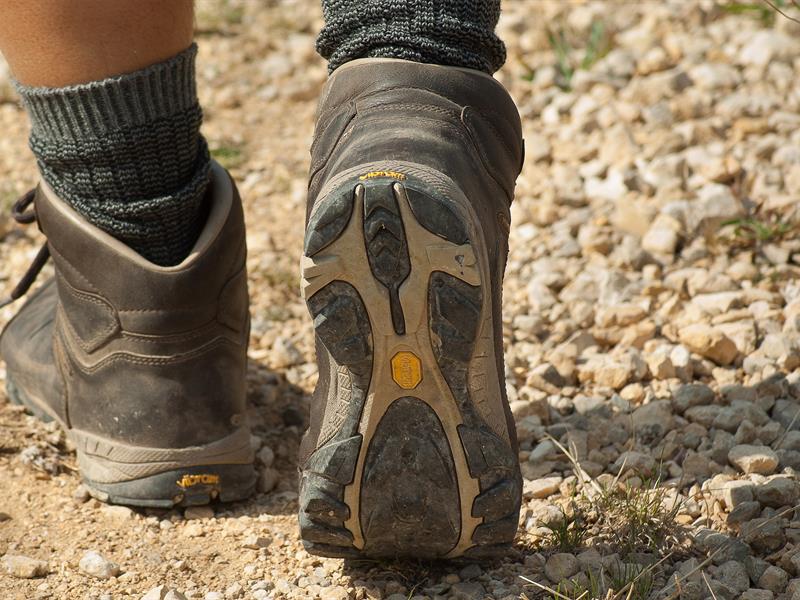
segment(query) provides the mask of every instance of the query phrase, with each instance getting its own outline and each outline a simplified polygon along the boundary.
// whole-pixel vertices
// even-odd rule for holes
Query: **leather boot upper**
[[[34,201],[39,226],[46,236],[55,267],[55,277],[32,295],[0,337],[0,350],[13,383],[48,409],[70,428],[133,445],[168,448],[179,448],[209,443],[232,433],[244,423],[246,348],[249,331],[248,297],[245,264],[246,252],[243,215],[239,196],[228,174],[215,163],[208,194],[209,218],[190,256],[174,267],[158,267],[83,219],[42,183]]]
[[[523,144],[520,119],[515,104],[503,86],[493,78],[479,71],[389,59],[365,59],[351,62],[337,70],[329,80],[321,96],[313,144],[311,149],[310,190],[315,197],[328,175],[371,160],[402,160],[438,168],[466,188],[487,176],[502,190],[507,203],[512,200],[515,181],[523,163]]]

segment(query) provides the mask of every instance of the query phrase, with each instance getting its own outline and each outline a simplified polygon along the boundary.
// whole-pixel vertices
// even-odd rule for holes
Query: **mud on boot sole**
[[[45,422],[56,421],[64,429],[76,448],[79,467],[83,482],[92,496],[104,502],[137,507],[157,507],[166,508],[207,504],[216,499],[225,502],[241,500],[251,496],[255,489],[256,474],[253,466],[249,432],[244,428],[221,440],[202,446],[180,449],[166,449],[132,446],[115,442],[84,432],[69,428],[41,402],[30,396],[9,377],[7,381],[7,392],[12,403],[24,406],[35,416]]]
[[[309,553],[336,557],[410,557],[423,558],[486,557],[504,553],[516,534],[521,488],[516,450],[512,448],[502,400],[503,373],[498,374],[488,259],[484,239],[469,202],[451,180],[419,165],[395,163],[366,165],[340,174],[323,189],[310,215],[302,261],[302,291],[313,319],[316,335],[330,355],[331,373],[324,418],[317,447],[302,467],[300,505],[301,537]]]

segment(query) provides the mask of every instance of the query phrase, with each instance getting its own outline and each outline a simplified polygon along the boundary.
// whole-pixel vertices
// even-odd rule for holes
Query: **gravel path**
[[[500,29],[509,46],[509,62],[498,76],[516,98],[524,119],[527,159],[517,190],[505,291],[507,383],[519,434],[526,495],[515,552],[504,562],[483,565],[346,563],[309,557],[297,541],[295,457],[317,371],[312,360],[312,330],[297,288],[307,163],[316,98],[327,72],[312,46],[321,18],[315,0],[257,2],[212,0],[199,2],[200,88],[206,115],[205,131],[215,155],[237,176],[246,206],[253,322],[249,375],[250,420],[261,473],[258,495],[248,503],[164,512],[105,506],[87,497],[75,472],[74,457],[60,432],[37,422],[0,398],[0,541],[0,597],[105,600],[320,598],[324,600],[553,597],[535,584],[587,599],[637,578],[631,598],[800,599],[800,348],[800,26],[759,5],[680,0],[638,3],[507,0]],[[7,292],[24,271],[41,241],[34,229],[13,228],[4,210],[10,199],[36,182],[35,166],[26,148],[27,125],[8,88],[5,68],[0,66],[0,289]],[[1,326],[17,309],[0,309]]]

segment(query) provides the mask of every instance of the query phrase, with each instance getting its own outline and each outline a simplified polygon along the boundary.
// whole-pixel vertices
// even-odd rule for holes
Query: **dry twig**
[[[800,24],[800,19],[791,16],[783,11],[780,7],[775,4],[770,0],[762,0],[774,10],[787,19],[799,24]],[[800,9],[800,3],[798,3],[798,0],[792,0],[792,4],[797,8]]]

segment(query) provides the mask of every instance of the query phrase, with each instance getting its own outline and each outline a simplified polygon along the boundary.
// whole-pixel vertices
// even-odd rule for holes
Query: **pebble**
[[[762,509],[761,504],[756,501],[747,501],[739,504],[731,510],[726,519],[726,523],[730,526],[740,525],[757,517],[760,513]]]
[[[784,33],[775,31],[764,30],[754,33],[742,48],[738,56],[739,63],[764,68],[774,60],[780,60],[789,59],[797,55],[800,48],[797,41]]]
[[[656,467],[656,459],[649,454],[633,451],[626,451],[621,454],[614,463],[610,469],[614,472],[618,472],[623,468],[627,471],[643,476],[650,476],[654,474]]]
[[[758,586],[763,589],[769,590],[775,593],[782,593],[786,588],[788,583],[789,577],[786,571],[776,566],[769,566],[760,577],[758,581]]]
[[[151,589],[143,596],[142,596],[141,600],[163,600],[168,590],[167,586],[162,584]]]
[[[141,600],[187,600],[187,596],[175,589],[162,585],[160,585],[150,590]]]
[[[101,579],[107,579],[118,576],[120,572],[119,565],[107,559],[95,551],[87,551],[80,560],[78,565],[81,572],[87,575]]]
[[[486,590],[480,583],[474,582],[459,582],[450,587],[450,597],[454,600],[483,600],[486,596]]]
[[[677,345],[670,351],[670,360],[675,371],[675,376],[685,382],[691,379],[693,375],[692,359],[689,351],[684,345]]]
[[[770,448],[766,446],[742,445],[737,445],[732,448],[728,454],[728,459],[731,464],[736,467],[742,472],[746,474],[757,473],[757,474],[766,475],[773,473],[778,466],[779,462],[777,454]]]
[[[548,558],[544,568],[545,574],[551,582],[557,584],[571,577],[577,573],[580,568],[580,564],[578,560],[574,555],[567,553],[557,553]]]
[[[680,340],[691,350],[723,366],[731,364],[735,360],[739,353],[734,342],[719,330],[705,324],[697,323],[680,329]]]
[[[745,542],[735,537],[732,537],[727,534],[703,528],[695,532],[695,542],[696,546],[705,552],[712,554],[714,564],[721,565],[728,561],[743,562],[751,554],[751,550]]]
[[[558,492],[559,487],[563,480],[562,476],[554,476],[529,481],[525,481],[523,488],[523,493],[524,497],[537,499],[546,498]]]
[[[767,482],[755,487],[755,494],[758,501],[763,505],[768,507],[777,508],[795,505],[800,495],[800,486],[798,482],[788,477],[777,477]]]
[[[133,519],[135,517],[135,513],[132,509],[125,506],[111,505],[106,505],[101,508],[101,513],[107,518],[111,520],[122,521]]]
[[[275,455],[273,450],[268,446],[263,446],[258,452],[256,456],[261,463],[263,467],[268,468],[272,466],[275,459]]]
[[[666,215],[659,215],[642,238],[642,248],[647,251],[659,256],[667,256],[671,257],[675,252],[681,239],[680,231],[681,233],[682,226],[678,221]]]
[[[81,504],[86,502],[90,500],[91,496],[87,488],[83,484],[79,484],[75,489],[72,495],[72,497],[77,503]]]
[[[215,517],[214,509],[209,506],[193,506],[191,507],[187,507],[184,511],[184,516],[186,520],[209,519]]]
[[[719,566],[715,574],[715,578],[725,582],[734,590],[739,594],[750,588],[750,579],[746,569],[742,563],[735,561],[727,561]]]
[[[275,368],[284,368],[289,367],[303,363],[303,355],[292,340],[282,336],[275,339],[272,349],[272,362],[271,366]]]
[[[785,530],[780,520],[760,517],[747,521],[741,525],[741,538],[756,552],[762,554],[767,554],[775,551],[782,547],[786,541]]]
[[[461,581],[466,581],[480,577],[483,573],[483,569],[476,563],[472,563],[461,569],[458,574]]]
[[[714,393],[707,385],[696,383],[687,385],[683,385],[678,388],[672,397],[672,404],[679,413],[683,413],[688,409],[695,406],[701,406],[713,404],[715,397]]]
[[[331,586],[323,589],[320,593],[319,598],[321,600],[348,600],[349,595],[346,589],[338,586]]]
[[[754,497],[753,490],[754,486],[752,482],[743,480],[736,480],[723,484],[722,497],[724,503],[729,511],[744,503],[752,502]]]
[[[6,572],[13,577],[24,579],[29,579],[46,576],[49,572],[48,562],[21,555],[7,554],[2,557],[2,562]]]
[[[716,183],[710,183],[699,189],[697,193],[697,199],[693,205],[693,210],[689,213],[691,217],[689,226],[696,230],[702,227],[714,226],[718,228],[720,223],[740,217],[744,215],[744,209],[741,203],[736,197],[729,186]]]
[[[672,428],[672,420],[673,414],[671,404],[669,400],[657,400],[641,406],[635,409],[631,416],[632,423],[635,429],[640,435],[644,435],[650,438],[660,437],[664,435],[666,431]]]
[[[249,535],[243,539],[242,546],[245,548],[257,550],[257,549],[262,548],[268,547],[270,543],[270,538],[253,534]]]
[[[269,467],[264,467],[259,471],[258,486],[258,491],[261,493],[268,493],[272,491],[277,484],[279,477],[279,473],[276,469]]]

